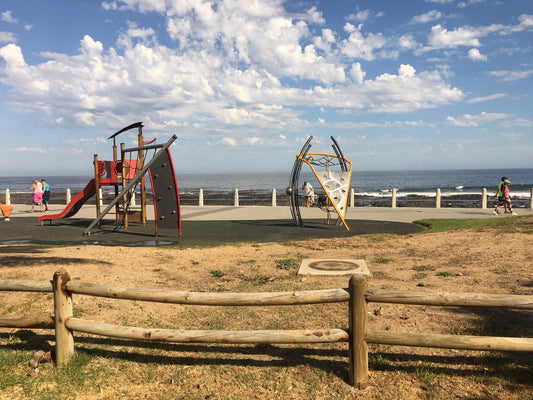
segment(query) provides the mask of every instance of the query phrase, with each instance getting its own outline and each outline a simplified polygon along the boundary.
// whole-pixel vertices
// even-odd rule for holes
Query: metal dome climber
[[[312,136],[310,136],[297,156],[291,173],[287,193],[290,197],[290,207],[293,220],[295,225],[300,226],[304,226],[299,207],[299,197],[298,193],[299,185],[299,178],[302,166],[305,162],[309,166],[325,193],[325,199],[322,199],[315,205],[327,213],[327,219],[329,224],[331,210],[338,214],[337,224],[342,223],[347,230],[350,230],[345,220],[352,170],[352,163],[345,158],[336,140],[332,136],[334,154],[309,152],[311,146]],[[329,209],[330,204],[334,210]]]

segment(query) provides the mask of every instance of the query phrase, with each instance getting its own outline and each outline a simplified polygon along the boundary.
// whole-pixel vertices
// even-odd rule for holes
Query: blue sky
[[[533,168],[533,4],[532,0],[432,0],[388,1],[312,0],[287,1],[275,0],[113,0],[101,1],[63,0],[1,0],[0,13],[0,175],[91,174],[93,153],[101,159],[112,159],[110,135],[133,122],[143,121],[145,140],[156,137],[161,144],[174,134],[179,137],[171,148],[177,172],[290,172],[294,158],[309,135],[314,135],[312,151],[331,151],[329,136],[334,136],[357,170],[398,170],[484,168]],[[118,137],[129,147],[137,140],[133,133]]]

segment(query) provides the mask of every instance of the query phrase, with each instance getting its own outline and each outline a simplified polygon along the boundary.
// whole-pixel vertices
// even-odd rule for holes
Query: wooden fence
[[[74,331],[114,338],[181,343],[214,343],[239,344],[262,343],[276,344],[297,343],[322,343],[349,342],[349,380],[351,385],[361,388],[366,385],[368,377],[368,343],[407,346],[451,348],[469,350],[502,351],[533,351],[533,338],[494,337],[377,331],[367,331],[367,303],[371,302],[453,307],[492,307],[528,310],[533,310],[533,296],[519,295],[492,295],[476,293],[461,293],[441,292],[437,293],[368,289],[366,279],[361,276],[351,276],[348,289],[331,289],[291,292],[233,293],[215,293],[149,289],[111,286],[73,280],[69,272],[64,267],[54,274],[53,281],[9,280],[0,280],[0,291],[54,292],[54,316],[22,316],[0,315],[0,327],[54,329],[56,342],[56,366],[63,366],[74,352]],[[293,330],[182,330],[133,327],[110,324],[73,317],[73,294],[130,300],[192,305],[219,306],[273,306],[349,302],[348,328],[343,329]]]

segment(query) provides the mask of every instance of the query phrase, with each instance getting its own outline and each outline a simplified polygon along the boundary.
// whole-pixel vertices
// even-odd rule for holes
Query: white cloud
[[[449,31],[440,25],[436,25],[431,28],[431,32],[428,38],[428,42],[431,48],[454,48],[460,46],[472,46],[476,47],[480,46],[479,37],[479,31],[468,28],[458,28],[452,31]]]
[[[367,34],[366,37],[362,34],[359,28],[349,23],[346,23],[344,30],[350,34],[348,38],[343,40],[340,46],[342,54],[355,59],[361,59],[369,61],[374,60],[376,56],[373,51],[383,48],[386,44],[386,38],[380,33],[376,34],[372,33]]]
[[[401,36],[398,40],[398,44],[400,48],[406,50],[411,49],[415,49],[418,45],[412,34],[406,34]]]
[[[350,75],[353,79],[356,82],[360,84],[362,83],[366,74],[367,73],[363,71],[360,63],[354,63],[350,71]]]
[[[432,10],[428,12],[417,16],[414,16],[411,20],[412,23],[426,23],[434,21],[440,19],[442,16],[441,12],[437,10]]]
[[[3,42],[16,42],[16,38],[14,34],[10,32],[4,32],[0,31],[0,43]]]
[[[260,145],[263,144],[263,140],[259,137],[253,136],[254,137],[249,137],[245,138],[245,144],[252,146]]]
[[[244,127],[255,136],[277,129],[287,132],[300,130],[317,122],[306,120],[302,108],[310,107],[372,113],[413,111],[458,101],[464,96],[462,91],[445,82],[441,73],[434,71],[417,71],[410,65],[397,63],[398,72],[385,73],[370,79],[357,58],[364,60],[374,59],[401,42],[400,48],[415,48],[416,43],[411,35],[389,40],[381,34],[363,34],[359,28],[347,23],[348,39],[337,40],[336,33],[329,29],[323,29],[318,37],[310,33],[305,18],[312,18],[305,12],[301,21],[291,18],[281,6],[281,1],[259,2],[255,8],[248,2],[223,2],[219,8],[206,7],[199,2],[169,2],[129,0],[105,3],[108,9],[126,9],[162,12],[165,16],[172,45],[162,45],[153,29],[132,23],[120,35],[114,47],[105,48],[101,42],[87,35],[82,38],[78,54],[71,55],[43,52],[44,62],[28,65],[19,46],[10,43],[0,49],[0,82],[13,88],[10,105],[22,111],[45,111],[56,124],[64,126],[101,127],[126,125],[140,116],[155,129],[168,130],[178,126],[183,135],[191,136],[199,132],[215,132],[219,135],[233,136],[234,126]],[[306,79],[312,84],[302,87],[297,83]]]
[[[520,24],[514,29],[519,31],[522,30],[531,29],[533,26],[533,15],[529,14],[521,14],[519,18]]]
[[[494,77],[496,78],[501,82],[506,82],[511,81],[528,78],[528,77],[533,76],[533,70],[517,71],[505,71],[499,70],[501,71],[491,71],[490,70],[489,75]]]
[[[12,23],[14,24],[18,22],[18,19],[14,18],[12,14],[12,11],[8,10],[7,10],[0,14],[0,20],[1,20],[8,23]]]
[[[470,0],[466,1],[462,1],[457,4],[457,7],[460,8],[464,8],[471,5],[476,4],[483,3],[487,0]]]
[[[95,138],[89,137],[91,138],[79,138],[67,140],[66,143],[70,145],[77,146],[84,146],[91,145],[104,144],[108,143],[108,142],[105,137],[101,136],[99,136]]]
[[[47,150],[43,148],[34,146],[36,147],[18,147],[11,150],[15,152],[28,153],[34,153],[43,154],[47,153]]]
[[[222,141],[223,144],[233,147],[235,147],[237,144],[236,140],[233,138],[223,138]]]
[[[473,48],[469,50],[468,54],[468,58],[474,61],[487,61],[487,56],[480,53],[479,49],[475,48]]]
[[[372,13],[372,11],[367,9],[368,10],[358,11],[358,12],[354,14],[350,14],[347,18],[348,21],[361,22],[363,22],[367,20],[371,17]]]
[[[512,117],[512,115],[503,113],[489,113],[483,112],[477,115],[464,114],[460,117],[456,118],[449,116],[447,118],[447,122],[452,125],[460,127],[476,127],[494,121],[506,119]]]
[[[492,95],[481,97],[477,97],[470,99],[467,101],[469,104],[473,104],[488,101],[499,99],[505,97],[507,97],[508,93],[497,93]]]

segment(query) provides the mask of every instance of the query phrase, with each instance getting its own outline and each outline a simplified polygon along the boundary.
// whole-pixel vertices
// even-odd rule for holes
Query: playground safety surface
[[[304,227],[294,226],[293,221],[286,219],[252,220],[214,220],[206,221],[188,220],[182,221],[182,237],[178,236],[177,230],[159,230],[158,237],[155,237],[154,221],[148,221],[146,225],[131,223],[127,230],[114,230],[115,226],[114,221],[103,219],[101,228],[94,228],[89,235],[83,235],[83,231],[90,225],[92,219],[73,218],[45,222],[42,227],[36,218],[20,217],[12,217],[10,221],[0,221],[0,244],[26,243],[56,245],[82,245],[86,244],[132,246],[160,246],[165,245],[177,247],[217,246],[223,244],[243,242],[281,242],[299,240],[355,236],[355,235],[383,233],[408,234],[423,231],[424,227],[412,223],[370,220],[346,220],[350,228],[349,232],[341,225],[328,224],[323,220],[314,219],[306,220]]]

